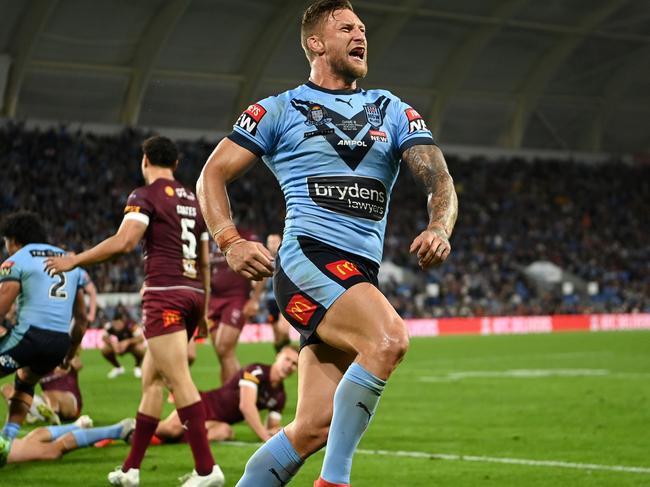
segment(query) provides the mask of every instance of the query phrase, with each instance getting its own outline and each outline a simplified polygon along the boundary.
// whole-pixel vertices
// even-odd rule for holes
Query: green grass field
[[[616,332],[513,336],[455,337],[413,340],[408,356],[390,381],[377,415],[360,446],[363,450],[355,458],[352,478],[354,487],[387,486],[431,487],[522,486],[621,487],[650,485],[650,332]],[[128,447],[120,445],[100,449],[90,448],[73,452],[57,462],[9,465],[0,470],[0,486],[106,486],[106,473],[122,462]],[[105,378],[109,367],[96,350],[83,352],[85,367],[80,377],[86,412],[99,424],[107,424],[135,414],[139,398],[139,384],[129,373],[112,381]],[[191,470],[192,462],[187,444],[151,447],[141,469],[142,486],[178,486],[177,477]],[[235,485],[255,444],[213,445],[215,457],[225,472],[228,487]],[[214,388],[218,381],[218,365],[211,349],[202,345],[192,372],[200,389]],[[241,363],[272,360],[272,350],[269,344],[239,346]],[[311,457],[291,485],[310,487],[319,472],[322,454]],[[295,408],[295,376],[287,385],[289,400],[285,418],[290,419]],[[255,438],[244,424],[236,428],[237,439],[250,444]],[[595,466],[644,467],[640,473],[628,469],[600,470]],[[521,459],[522,463],[499,463],[495,459]],[[425,454],[459,455],[444,458]],[[131,371],[131,359],[124,360]],[[533,461],[549,462],[534,466]],[[371,450],[386,450],[381,455]],[[568,469],[567,463],[578,464]]]

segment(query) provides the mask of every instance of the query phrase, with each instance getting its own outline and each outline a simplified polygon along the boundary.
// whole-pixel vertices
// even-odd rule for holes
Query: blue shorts
[[[29,367],[35,374],[45,375],[59,365],[65,357],[70,347],[70,336],[66,333],[58,332],[35,327],[25,324],[18,324],[9,331],[0,341],[0,375],[7,375],[22,367]]]
[[[301,335],[301,346],[321,342],[315,333],[318,325],[331,305],[348,289],[358,283],[367,282],[377,286],[378,265],[369,259],[332,247],[312,238],[301,236],[284,240],[277,256],[274,278],[274,289],[277,302],[282,314]]]

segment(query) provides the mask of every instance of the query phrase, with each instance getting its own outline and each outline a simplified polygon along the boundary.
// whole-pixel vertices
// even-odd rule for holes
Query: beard
[[[357,63],[349,59],[347,52],[340,56],[331,58],[330,65],[333,72],[349,82],[364,78],[367,74],[368,68],[365,58],[363,63]]]

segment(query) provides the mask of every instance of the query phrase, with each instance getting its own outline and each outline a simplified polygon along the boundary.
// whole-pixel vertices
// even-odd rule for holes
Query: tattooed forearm
[[[429,145],[417,145],[406,150],[403,154],[403,160],[407,163],[415,178],[424,185],[428,195],[427,207],[429,215],[429,228],[441,227],[446,231],[447,237],[451,235],[456,221],[458,209],[458,202],[452,177],[449,173],[443,154],[437,146]]]

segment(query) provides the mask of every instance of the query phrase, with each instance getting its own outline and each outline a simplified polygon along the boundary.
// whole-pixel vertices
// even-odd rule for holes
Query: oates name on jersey
[[[311,177],[307,178],[310,197],[319,206],[338,213],[378,221],[382,220],[385,215],[387,200],[387,191],[382,182],[373,178],[353,176],[329,176],[325,177]]]

